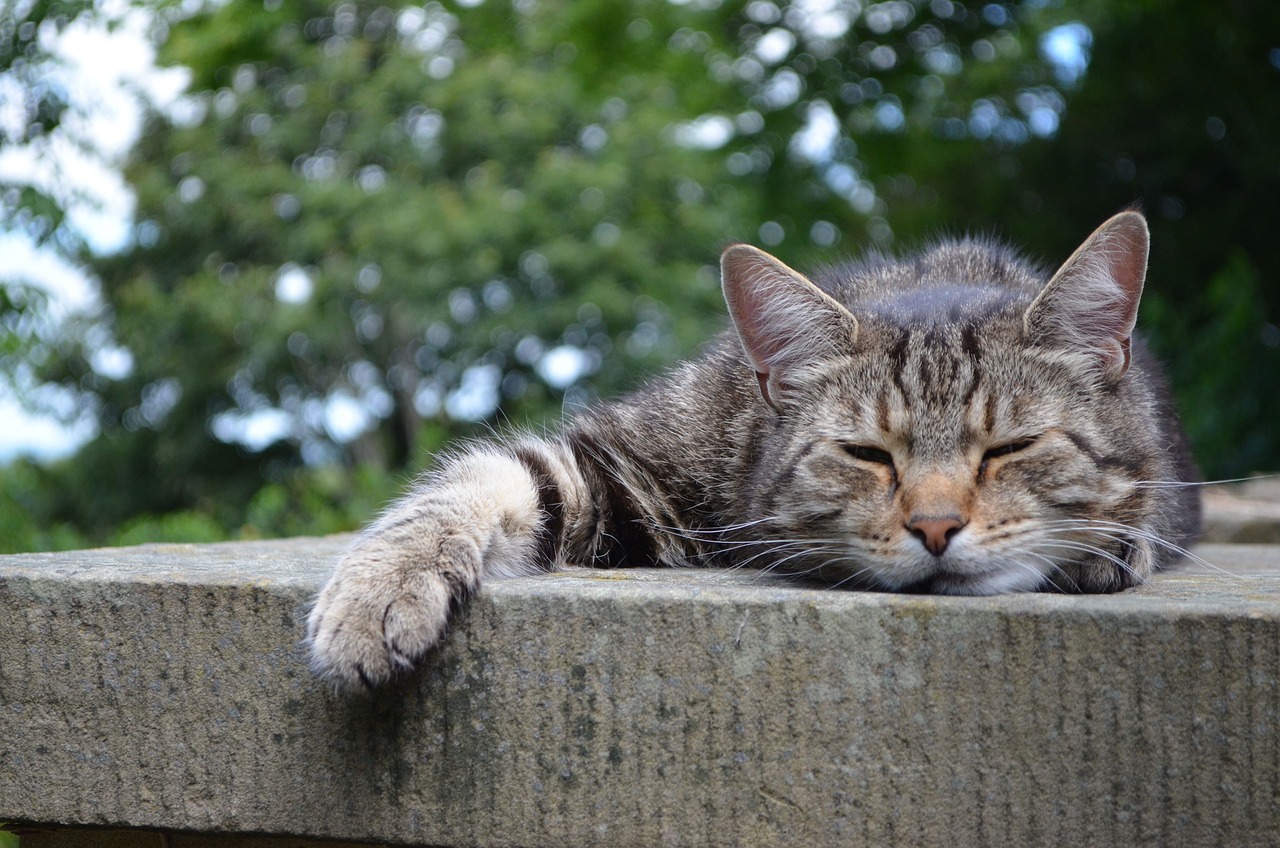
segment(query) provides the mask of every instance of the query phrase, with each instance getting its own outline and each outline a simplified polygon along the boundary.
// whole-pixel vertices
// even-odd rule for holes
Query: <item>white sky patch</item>
[[[50,58],[42,68],[48,82],[68,98],[60,127],[26,145],[7,145],[0,153],[0,184],[39,189],[60,204],[66,215],[65,225],[83,239],[91,251],[105,256],[129,245],[135,206],[134,194],[121,175],[120,166],[139,137],[145,103],[167,113],[176,108],[191,78],[186,68],[156,69],[156,51],[149,37],[151,15],[124,2],[102,0],[94,17],[74,20],[59,34],[50,26],[38,30],[41,48]],[[93,314],[102,307],[97,287],[84,270],[51,251],[39,247],[23,232],[0,232],[0,280],[33,286],[49,293],[50,303],[45,315],[53,324],[72,314]],[[0,461],[22,454],[48,460],[72,454],[97,431],[87,415],[66,426],[56,418],[27,412],[0,382]],[[19,99],[27,93],[12,82],[0,85],[0,127],[10,138],[22,136],[26,115]],[[132,355],[104,335],[101,347],[89,356],[95,370],[107,376],[124,376],[133,368]]]
[[[874,210],[876,201],[874,186],[871,182],[860,179],[856,170],[848,165],[838,162],[827,168],[823,175],[826,182],[837,194],[845,198],[856,211],[862,214],[869,214]]]
[[[445,400],[445,410],[453,419],[473,422],[480,421],[492,414],[498,408],[501,370],[494,365],[475,365],[468,368],[463,372],[460,387],[450,393]]]
[[[772,76],[764,85],[761,94],[762,99],[772,109],[780,109],[790,106],[798,100],[804,88],[803,80],[796,72],[789,68],[784,67]]]
[[[787,6],[787,22],[810,43],[837,40],[846,34],[855,18],[861,14],[863,4],[857,0],[796,0]],[[773,23],[781,17],[781,12],[771,3],[761,5],[753,3],[748,6],[748,14],[757,11],[753,17],[763,23]],[[758,14],[765,11],[769,14]]]
[[[902,109],[898,104],[886,100],[877,103],[874,109],[874,114],[877,125],[890,132],[897,132],[905,127],[905,115]]]
[[[794,34],[786,29],[779,27],[770,30],[760,37],[755,44],[754,51],[760,60],[768,64],[776,64],[786,58],[795,46],[796,40]]]
[[[50,57],[45,68],[48,84],[64,93],[68,102],[59,128],[24,145],[8,145],[0,154],[0,182],[34,187],[54,198],[66,212],[68,226],[83,237],[93,252],[109,255],[128,244],[135,196],[121,175],[119,166],[138,139],[146,103],[164,112],[172,108],[190,82],[190,72],[184,68],[156,69],[154,49],[147,34],[150,18],[140,10],[104,5],[101,19],[77,18],[56,36],[51,28],[42,28],[38,37]],[[0,120],[6,125],[21,121],[7,88],[0,88]]]
[[[549,350],[540,357],[535,366],[535,370],[543,381],[554,388],[563,390],[573,384],[591,369],[591,360],[587,353],[579,348],[569,345],[562,345]]]
[[[314,291],[314,282],[312,278],[304,269],[293,263],[288,263],[280,268],[277,275],[275,287],[275,295],[280,302],[288,304],[301,304],[307,302],[311,297]]]
[[[373,419],[365,405],[352,395],[344,391],[335,391],[329,398],[324,408],[324,424],[326,432],[333,441],[342,444],[352,441],[370,428],[373,423]]]
[[[224,443],[241,445],[254,452],[260,451],[279,441],[289,438],[293,432],[294,416],[284,410],[276,408],[267,408],[251,412],[231,411],[222,413],[214,417],[210,423],[211,430],[214,436]]]
[[[124,157],[137,141],[144,99],[162,110],[169,108],[190,83],[190,72],[184,68],[159,69],[155,66],[156,52],[147,34],[149,16],[138,10],[130,10],[118,18],[114,28],[83,18],[72,21],[50,48],[62,67],[55,78],[64,84],[69,97],[68,126],[76,135],[92,139],[95,147],[104,157]]]
[[[1092,44],[1092,32],[1086,25],[1080,22],[1071,22],[1054,28],[1041,37],[1040,47],[1042,54],[1054,67],[1055,74],[1059,82],[1065,85],[1071,85],[1083,76],[1089,64],[1089,49]]]
[[[722,115],[704,115],[692,121],[676,125],[673,130],[674,141],[681,146],[695,149],[712,150],[722,147],[732,139],[735,131],[734,124],[730,118]]]
[[[1059,118],[1056,112],[1046,107],[1037,107],[1028,117],[1028,123],[1033,134],[1043,137],[1052,137],[1056,132],[1059,125]]]
[[[136,200],[116,166],[84,148],[81,141],[67,134],[61,133],[20,146],[10,146],[0,151],[0,184],[30,186],[55,199],[65,212],[67,225],[85,239],[91,250],[100,255],[112,253],[127,245]]]
[[[23,102],[27,93],[17,80],[11,77],[0,78],[0,132],[4,137],[13,138],[21,137],[26,128],[26,113]]]
[[[128,376],[133,370],[134,358],[129,350],[118,345],[106,344],[95,349],[89,354],[90,364],[96,373],[113,380],[121,380]]]
[[[811,102],[806,110],[806,125],[792,137],[790,145],[792,152],[811,163],[817,164],[830,161],[834,150],[834,146],[839,137],[840,127],[839,121],[831,107],[825,100],[818,99]]]
[[[64,458],[73,454],[87,441],[96,434],[96,425],[87,417],[69,425],[52,416],[32,414],[11,397],[0,397],[0,448],[0,462],[6,462],[21,456],[47,461]]]
[[[419,414],[425,417],[431,417],[439,414],[443,403],[443,395],[439,387],[431,383],[423,382],[416,389],[414,395],[414,407]]]
[[[26,234],[0,231],[0,280],[9,280],[41,290],[51,297],[50,317],[56,320],[74,313],[83,313],[97,308],[99,303],[97,290],[82,269],[55,253],[39,248]]]

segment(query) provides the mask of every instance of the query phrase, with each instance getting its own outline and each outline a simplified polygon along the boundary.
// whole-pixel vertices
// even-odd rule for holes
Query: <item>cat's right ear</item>
[[[756,373],[764,400],[776,409],[782,392],[800,370],[836,356],[851,354],[857,334],[857,321],[849,311],[802,275],[767,253],[744,243],[727,247],[721,258],[722,286],[729,312],[748,359]]]
[[[1071,349],[1083,353],[1106,381],[1113,383],[1122,378],[1130,366],[1132,337],[1145,278],[1149,246],[1149,235],[1145,218],[1136,211],[1127,211],[1114,216],[1099,227],[1072,255],[1055,274],[1023,316],[1025,329],[1032,337],[1053,339]]]

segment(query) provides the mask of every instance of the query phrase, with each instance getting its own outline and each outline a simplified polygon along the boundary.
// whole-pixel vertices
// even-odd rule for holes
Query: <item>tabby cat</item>
[[[724,564],[802,575],[838,586],[958,594],[1043,590],[1110,592],[1140,583],[1183,551],[1200,527],[1194,468],[1163,378],[1134,329],[1150,241],[1144,217],[1130,210],[1107,220],[1051,278],[999,243],[973,239],[947,241],[900,260],[877,256],[805,277],[756,247],[738,244],[725,249],[721,262],[723,288],[733,326],[701,356],[635,393],[579,415],[554,436],[478,443],[451,454],[365,531],[341,560],[310,615],[309,635],[315,669],[339,684],[374,687],[408,670],[441,639],[452,612],[491,577],[536,574],[564,564],[601,567]]]

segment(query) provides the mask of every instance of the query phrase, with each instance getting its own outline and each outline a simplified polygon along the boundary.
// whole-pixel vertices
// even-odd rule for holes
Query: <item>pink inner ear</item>
[[[1145,276],[1149,240],[1145,220],[1137,212],[1126,212],[1113,217],[1098,228],[1064,264],[1026,312],[1026,328],[1032,333],[1046,333],[1071,347],[1097,355],[1107,378],[1116,380],[1126,372],[1130,359],[1130,338],[1135,324]]]
[[[1110,269],[1112,277],[1124,293],[1124,302],[1127,307],[1122,318],[1125,336],[1122,342],[1125,349],[1126,366],[1128,359],[1128,336],[1134,324],[1144,283],[1148,256],[1148,237],[1146,225],[1142,218],[1135,213],[1125,213],[1113,220],[1111,227],[1107,229],[1099,247]]]
[[[721,257],[722,283],[727,305],[747,357],[760,378],[762,396],[771,403],[771,387],[785,385],[784,372],[848,350],[856,336],[856,321],[846,309],[803,276],[767,253],[746,245],[733,245]]]
[[[723,290],[729,311],[743,344],[744,349],[756,370],[762,377],[762,385],[770,369],[770,363],[776,360],[778,344],[771,343],[771,337],[764,326],[763,316],[765,312],[763,301],[764,277],[768,269],[758,252],[746,245],[734,245],[725,251],[721,259]]]

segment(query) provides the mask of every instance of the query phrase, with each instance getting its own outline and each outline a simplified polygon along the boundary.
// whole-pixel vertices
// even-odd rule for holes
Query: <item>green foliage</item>
[[[85,547],[88,541],[85,535],[65,521],[50,520],[55,513],[55,488],[48,483],[49,471],[28,461],[17,461],[0,468],[0,553],[54,550],[70,550]]]
[[[0,828],[0,848],[19,848],[19,838],[17,835]]]
[[[164,56],[193,70],[194,121],[151,120],[127,173],[138,194],[137,244],[117,257],[94,260],[115,335],[133,353],[133,373],[112,381],[94,371],[91,326],[70,333],[41,376],[96,396],[101,435],[75,462],[85,473],[55,513],[103,538],[135,516],[197,511],[230,528],[254,525],[253,505],[266,510],[304,468],[332,464],[384,472],[418,465],[430,450],[492,418],[535,425],[556,419],[563,404],[622,390],[640,375],[690,352],[722,323],[715,259],[725,239],[762,240],[798,252],[845,236],[888,239],[887,207],[870,181],[872,154],[896,168],[902,147],[931,143],[940,122],[966,115],[974,98],[1001,105],[1048,72],[1031,55],[1035,28],[955,4],[886,5],[839,34],[806,12],[649,2],[501,4],[456,9],[297,0],[272,7],[234,0],[172,26]],[[832,114],[839,141],[820,155],[794,146],[815,110]],[[345,432],[331,416],[338,401],[372,411],[366,426]],[[989,49],[987,74],[958,75],[959,56],[983,42]],[[256,440],[243,429],[269,415],[283,427]],[[299,532],[299,523],[269,518],[272,528]],[[557,377],[552,352],[574,367]],[[946,77],[923,74],[946,58]],[[120,479],[148,480],[148,486],[119,488]]]
[[[282,483],[269,484],[258,492],[248,506],[245,525],[237,533],[242,538],[261,538],[335,533],[354,530],[384,506],[402,487],[396,476],[370,468],[360,468],[351,473],[329,466],[301,473]]]
[[[191,107],[180,121],[153,115],[126,173],[138,196],[136,243],[116,257],[86,257],[101,282],[106,312],[67,324],[58,344],[34,354],[21,333],[42,307],[10,294],[0,308],[0,361],[83,394],[101,432],[74,460],[45,470],[19,463],[0,473],[0,544],[15,549],[76,543],[328,532],[358,526],[433,450],[496,422],[536,427],[596,394],[610,395],[695,348],[722,323],[715,259],[726,240],[754,241],[799,265],[881,247],[905,247],[943,231],[994,231],[1058,261],[1102,218],[1139,199],[1153,216],[1152,270],[1142,321],[1172,368],[1199,454],[1211,476],[1280,463],[1280,431],[1258,424],[1280,415],[1276,344],[1278,253],[1269,246],[1280,102],[1269,94],[1280,59],[1265,39],[1280,28],[1280,11],[1179,1],[1108,4],[906,2],[868,5],[852,18],[793,5],[545,0],[470,4],[230,0],[169,24],[163,59],[192,69]],[[1039,50],[1043,34],[1078,17],[1092,34],[1088,72],[1073,82]],[[133,371],[116,380],[95,371],[92,355],[105,336],[129,348]],[[0,24],[0,72],[26,72],[19,62],[21,23]],[[9,208],[29,221],[55,221],[59,211],[33,195]],[[69,16],[88,6],[35,4],[28,15]],[[366,419],[343,422],[340,410],[365,409]]]
[[[110,545],[134,545],[146,543],[170,543],[174,542],[195,543],[220,541],[227,537],[227,531],[209,516],[190,510],[170,512],[160,516],[140,515],[131,519],[110,537]]]
[[[299,470],[281,481],[262,484],[239,509],[227,510],[226,505],[206,500],[193,507],[156,514],[133,514],[115,525],[80,527],[64,521],[50,523],[46,516],[92,510],[92,504],[79,504],[70,510],[62,500],[81,496],[82,482],[72,462],[48,468],[20,460],[0,469],[0,553],[76,549],[100,545],[114,546],[164,542],[191,543],[354,532],[403,488],[406,478],[369,467],[352,469],[330,466]]]
[[[1237,249],[1207,284],[1203,299],[1206,317],[1182,310],[1160,294],[1148,298],[1146,319],[1158,331],[1154,341],[1160,348],[1177,352],[1171,359],[1171,377],[1182,409],[1189,413],[1186,418],[1190,438],[1202,456],[1217,457],[1213,474],[1233,477],[1244,476],[1275,466],[1275,439],[1272,428],[1258,426],[1259,422],[1280,420],[1280,401],[1271,385],[1280,366],[1280,330],[1262,320],[1267,313],[1259,272],[1242,250]],[[1212,380],[1204,379],[1204,363],[1213,362]]]
[[[12,95],[5,98],[11,107],[19,109],[22,114],[0,126],[0,142],[7,146],[31,143],[49,136],[60,125],[67,106],[64,92],[48,82],[47,72],[50,59],[41,43],[40,26],[59,30],[79,16],[90,13],[93,7],[91,0],[38,0],[31,3],[8,2],[0,6],[0,78],[25,94],[16,104]],[[31,186],[15,185],[0,182],[6,196],[0,207],[0,227],[27,231],[39,238],[47,238],[62,224],[63,210],[48,194]],[[0,306],[0,317],[8,311]]]

